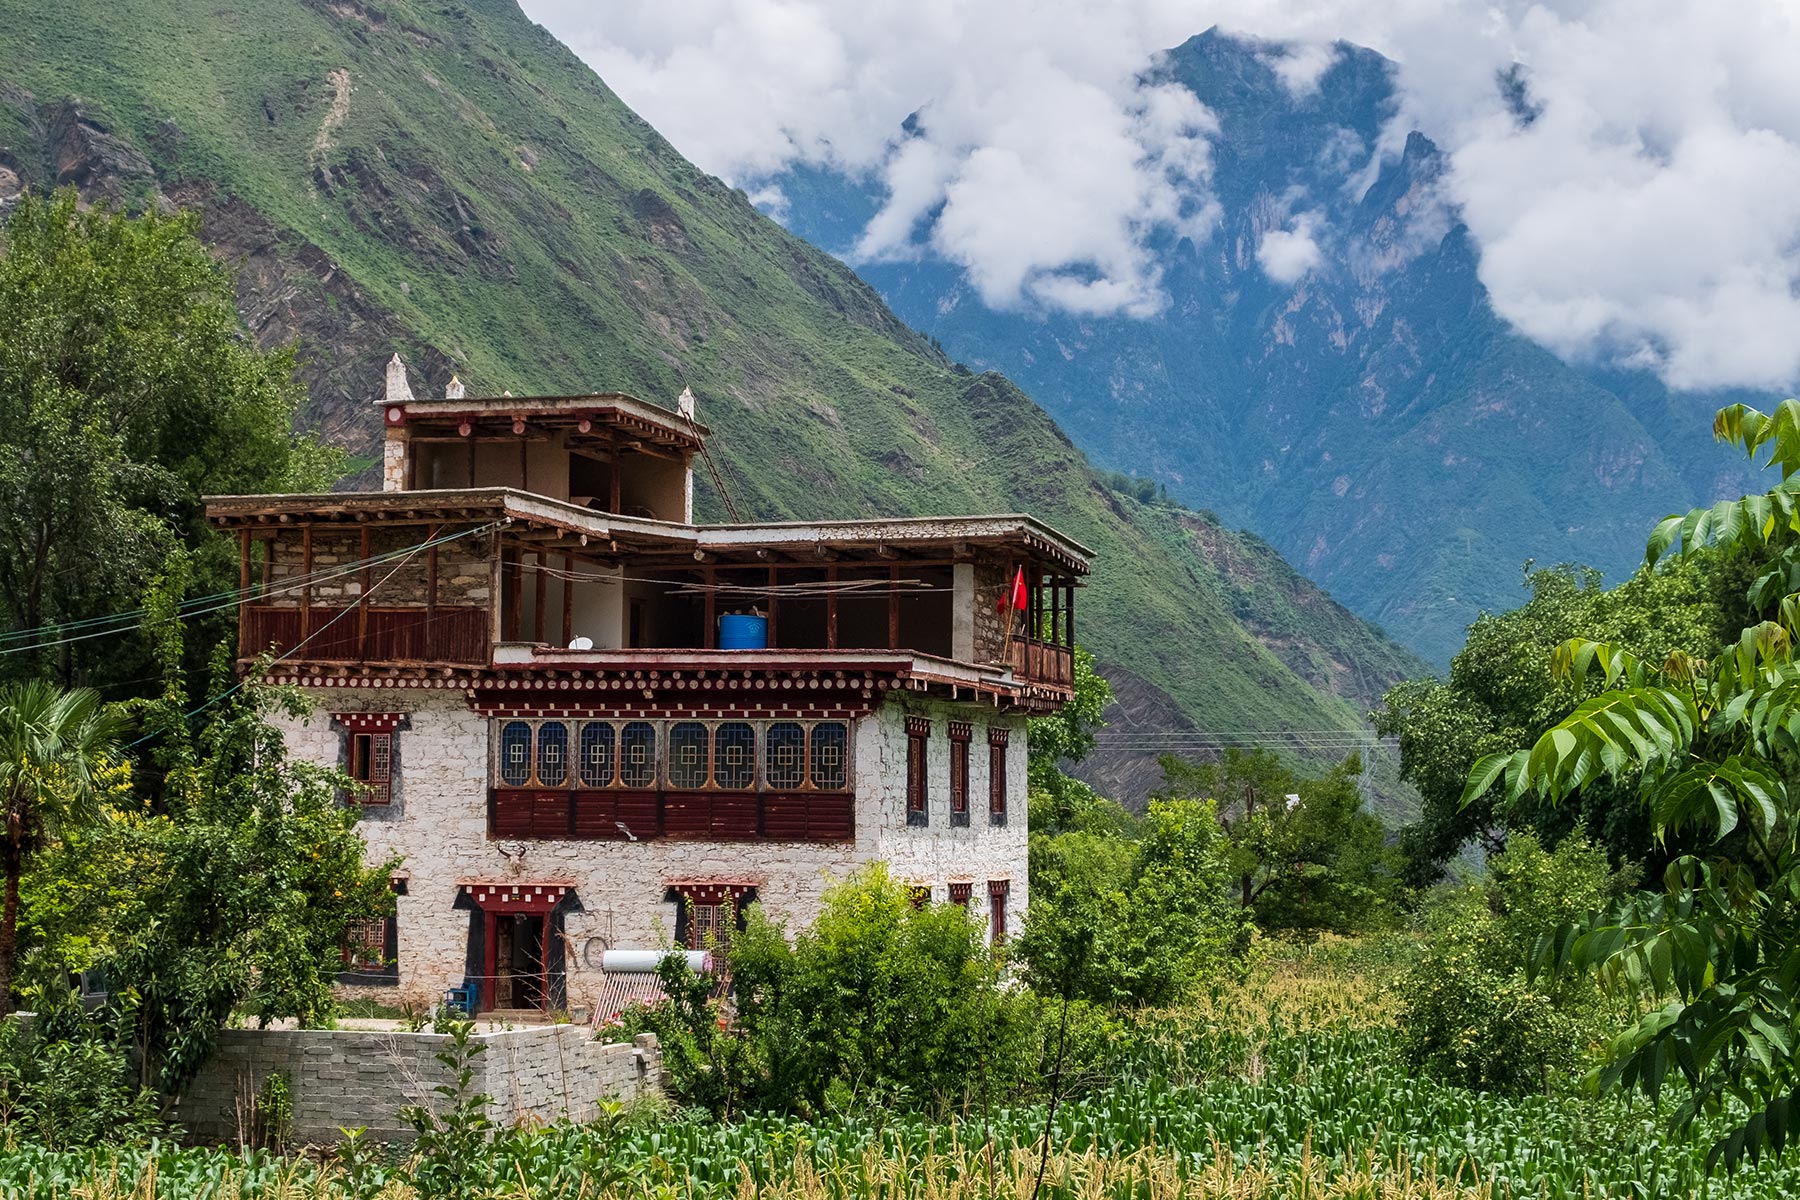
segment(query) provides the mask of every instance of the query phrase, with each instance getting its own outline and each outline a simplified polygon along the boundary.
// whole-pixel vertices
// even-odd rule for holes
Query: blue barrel
[[[768,622],[766,617],[751,615],[724,615],[719,618],[718,648],[722,650],[762,650],[768,647]]]

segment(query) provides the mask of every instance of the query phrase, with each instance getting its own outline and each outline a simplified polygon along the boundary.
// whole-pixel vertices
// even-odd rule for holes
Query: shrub
[[[154,1093],[135,1084],[126,1054],[76,1008],[46,1014],[37,1028],[15,1019],[0,1021],[0,1126],[22,1139],[55,1149],[144,1141],[162,1129]]]
[[[1554,852],[1546,851],[1533,833],[1521,833],[1492,862],[1485,883],[1441,896],[1430,915],[1428,948],[1404,978],[1400,1039],[1401,1053],[1410,1066],[1464,1086],[1512,1093],[1551,1090],[1565,1083],[1586,1058],[1591,1031],[1600,1027],[1604,1003],[1595,983],[1586,979],[1528,981],[1524,967],[1540,938],[1635,882],[1635,870],[1611,871],[1604,852],[1582,836],[1567,837]]]

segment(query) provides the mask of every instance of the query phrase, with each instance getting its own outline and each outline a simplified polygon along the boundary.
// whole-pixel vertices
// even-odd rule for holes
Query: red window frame
[[[1006,909],[1010,886],[1010,880],[990,880],[988,886],[990,901],[990,932],[992,945],[998,946],[1006,942]]]
[[[356,791],[356,799],[365,806],[381,806],[391,803],[392,785],[393,734],[389,732],[352,732],[346,734],[349,739],[347,773],[351,778],[364,786]]]
[[[967,825],[969,820],[969,780],[971,728],[968,722],[949,722],[949,734],[951,746],[950,767],[950,809],[952,825]]]
[[[989,756],[989,806],[990,822],[995,825],[1005,825],[1007,817],[1007,751],[1010,730],[1003,728],[990,728],[988,732]]]
[[[929,821],[928,758],[927,752],[930,724],[927,718],[910,716],[907,720],[907,734],[908,738],[906,790],[908,824],[926,825]]]
[[[970,904],[972,889],[972,882],[951,882],[948,886],[949,897],[950,903],[962,906],[966,909]]]
[[[372,972],[381,970],[389,965],[386,954],[392,917],[379,917],[350,923],[346,928],[341,950],[341,962],[345,970]]]

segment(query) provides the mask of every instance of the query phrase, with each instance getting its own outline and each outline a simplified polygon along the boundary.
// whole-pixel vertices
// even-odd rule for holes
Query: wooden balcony
[[[1062,688],[1073,688],[1073,653],[1070,647],[1038,639],[1015,636],[1011,643],[1009,660],[1014,675],[1031,683]]]
[[[313,606],[309,608],[253,605],[244,607],[240,654],[249,658],[273,649],[277,656],[297,661],[366,663],[420,663],[480,666],[489,660],[489,615],[486,609],[474,607],[447,607]]]
[[[495,788],[489,790],[488,831],[490,838],[509,839],[641,841],[668,838],[717,841],[780,841],[843,842],[854,841],[854,798],[851,793],[827,791],[761,792],[722,790],[523,789]]]

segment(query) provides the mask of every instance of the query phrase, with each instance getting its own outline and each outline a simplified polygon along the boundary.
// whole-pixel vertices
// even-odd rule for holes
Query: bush
[[[1587,1057],[1591,1033],[1603,1026],[1603,998],[1591,978],[1529,981],[1524,968],[1541,937],[1635,883],[1635,870],[1611,871],[1604,852],[1583,836],[1570,836],[1553,853],[1545,850],[1534,834],[1522,833],[1492,863],[1485,883],[1440,896],[1429,917],[1430,935],[1425,952],[1404,978],[1400,1049],[1409,1066],[1464,1086],[1517,1094],[1555,1089],[1566,1083]]]
[[[154,1093],[135,1084],[126,1054],[78,1011],[48,1013],[38,1028],[14,1018],[0,1022],[0,1126],[19,1139],[55,1149],[140,1142],[162,1131]]]
[[[1028,998],[1004,990],[980,925],[959,905],[914,906],[908,890],[877,863],[827,891],[818,921],[789,944],[784,930],[753,906],[729,953],[735,992],[735,1015],[728,1021],[676,955],[663,965],[671,1001],[657,1030],[676,1099],[722,1114],[747,1109],[817,1113],[861,1107],[955,1107],[974,1102],[984,1087],[1001,1095],[1027,1075],[1031,1026]]]

